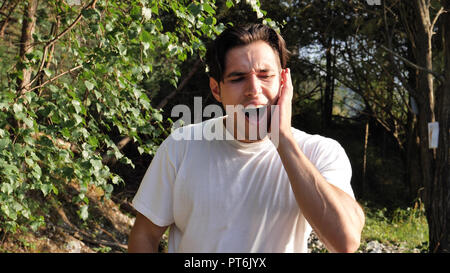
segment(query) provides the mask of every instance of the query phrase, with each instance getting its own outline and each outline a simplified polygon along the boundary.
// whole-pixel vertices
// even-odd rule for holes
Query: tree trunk
[[[444,57],[444,81],[436,93],[436,117],[439,124],[439,145],[434,154],[436,158],[429,192],[429,210],[427,217],[429,226],[430,242],[430,250],[434,252],[450,252],[450,184],[449,169],[450,165],[449,154],[449,148],[450,95],[450,12],[443,14],[440,20],[440,26],[442,29],[442,37]],[[450,11],[450,4],[450,0],[446,0],[441,2],[445,10]]]
[[[323,130],[325,130],[330,127],[332,120],[333,101],[334,93],[334,60],[332,51],[333,45],[333,38],[330,36],[327,41],[326,58],[326,81],[325,90],[323,98],[322,122]]]
[[[423,190],[423,186],[420,161],[420,139],[418,135],[417,124],[417,106],[416,106],[412,96],[410,95],[409,99],[412,112],[408,111],[406,131],[405,151],[403,155],[405,164],[405,181],[408,186],[410,200],[415,200],[417,197],[424,201]],[[416,90],[418,89],[417,83],[416,70],[409,66],[405,68],[408,70],[408,80],[409,86]],[[408,59],[412,60],[416,63],[412,49],[412,44],[409,42],[408,49]]]
[[[369,118],[366,122],[365,129],[364,143],[363,160],[363,171],[361,184],[360,191],[361,196],[364,196],[364,190],[366,182],[366,175],[367,157],[368,138],[369,136]]]
[[[426,212],[429,228],[429,248],[430,252],[450,252],[449,241],[450,232],[448,222],[449,216],[448,161],[448,114],[449,70],[448,65],[447,67],[445,83],[439,87],[439,92],[435,92],[439,97],[439,103],[435,105],[435,93],[432,74],[422,69],[417,72],[417,79],[418,87],[415,97],[419,107],[418,122],[418,131],[420,139],[420,158],[422,178],[425,189],[425,202]],[[421,0],[415,0],[413,6],[417,17],[414,21],[416,30],[414,42],[415,46],[415,57],[419,66],[425,68],[429,71],[433,70],[432,61],[432,21],[430,15],[430,5],[429,1]],[[428,123],[436,121],[437,116],[439,119],[440,130],[439,145],[437,149],[429,149]],[[445,18],[441,18],[441,25],[444,29],[443,34],[446,49],[445,52],[446,66],[448,63],[449,53],[448,46],[450,33],[446,26],[446,21],[448,25],[448,14],[445,14]],[[448,6],[448,0],[445,2]]]
[[[405,182],[407,185],[409,193],[409,197],[412,201],[417,198],[424,199],[421,189],[423,187],[421,170],[419,154],[419,139],[417,135],[417,119],[416,115],[410,113],[408,116],[408,121],[405,145],[404,159],[405,165]]]
[[[33,38],[33,34],[35,29],[36,21],[36,15],[38,0],[29,0],[27,5],[25,5],[25,9],[23,17],[22,28],[22,32],[20,44],[20,65],[22,72],[22,78],[18,77],[18,90],[21,94],[25,92],[29,83],[31,78],[32,70],[27,64],[26,54],[32,51]]]

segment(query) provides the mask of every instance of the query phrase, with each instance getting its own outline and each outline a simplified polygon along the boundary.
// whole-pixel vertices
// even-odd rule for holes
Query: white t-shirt
[[[223,126],[223,116],[177,129],[161,144],[144,177],[137,193],[133,200],[133,207],[158,226],[170,226],[168,252],[307,252],[307,240],[311,231],[311,227],[304,217],[297,204],[286,173],[275,147],[268,138],[254,143],[245,143],[234,140],[180,140],[180,134],[193,136],[195,130],[207,126],[223,130],[224,134],[231,135]],[[354,197],[350,183],[351,175],[351,166],[345,152],[337,141],[317,135],[310,135],[292,127],[293,134],[301,149],[329,183],[333,184]]]

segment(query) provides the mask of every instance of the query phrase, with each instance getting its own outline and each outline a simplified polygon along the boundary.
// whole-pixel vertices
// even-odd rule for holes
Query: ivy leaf
[[[82,110],[80,101],[74,99],[73,101],[72,99],[72,105],[74,106],[76,113],[80,113],[81,111]]]
[[[97,148],[99,143],[98,139],[95,136],[91,135],[93,136],[89,136],[88,141],[88,143],[94,148],[92,149],[96,149]]]
[[[42,184],[40,188],[40,189],[44,195],[45,196],[47,196],[51,189],[52,189],[52,185],[50,184]]]
[[[103,165],[101,161],[102,160],[92,159],[91,158],[90,162],[93,167],[95,171],[99,171],[102,167]]]
[[[51,72],[48,68],[44,68],[43,70],[45,75],[48,77],[50,77],[52,73]]]
[[[84,83],[87,89],[90,91],[93,89],[94,89],[95,85],[91,82],[86,80]]]
[[[149,8],[144,7],[143,9],[142,7],[142,15],[146,20],[150,20],[152,15],[152,10]]]
[[[215,25],[216,21],[217,20],[213,17],[210,16],[205,19],[205,24],[210,25]]]
[[[8,195],[10,195],[13,191],[12,185],[8,183],[2,183],[1,190],[4,193]]]
[[[17,104],[17,103],[13,105],[13,109],[14,113],[18,114],[19,113],[23,112],[23,105],[21,104]]]
[[[216,13],[214,9],[213,9],[209,3],[205,2],[204,4],[203,2],[203,8],[206,12],[210,14],[214,14]]]
[[[153,117],[156,121],[160,122],[164,119],[163,118],[162,114],[161,114],[157,112],[156,111],[153,115]]]
[[[82,205],[84,206],[81,206],[79,213],[80,218],[85,221],[86,220],[87,220],[89,215],[88,210],[88,206],[86,205]]]
[[[194,3],[191,3],[188,7],[188,9],[191,14],[196,17],[196,16],[200,14],[202,10],[202,6],[201,4],[197,4],[193,2]]]

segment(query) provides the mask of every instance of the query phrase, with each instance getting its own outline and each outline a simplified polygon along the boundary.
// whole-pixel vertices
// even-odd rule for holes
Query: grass
[[[362,233],[362,242],[367,242],[375,240],[386,245],[390,245],[401,246],[407,252],[415,248],[422,250],[426,250],[428,243],[428,228],[424,206],[419,200],[413,207],[403,208],[398,208],[392,211],[389,211],[385,208],[374,208],[373,206],[363,205],[366,215],[366,223]]]

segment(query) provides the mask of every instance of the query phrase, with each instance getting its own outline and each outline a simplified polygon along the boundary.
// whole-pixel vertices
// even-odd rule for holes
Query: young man
[[[364,223],[364,213],[355,199],[350,185],[351,167],[343,148],[334,140],[316,135],[310,135],[291,127],[291,108],[293,92],[290,70],[286,68],[287,52],[283,38],[269,27],[262,25],[228,28],[214,41],[207,54],[210,73],[210,86],[213,96],[227,109],[242,109],[263,114],[252,116],[235,111],[227,111],[228,115],[183,128],[183,135],[193,135],[198,128],[213,127],[224,134],[223,140],[217,139],[187,140],[180,138],[181,128],[177,130],[162,143],[149,168],[133,201],[138,214],[129,239],[129,252],[156,252],[162,235],[170,225],[169,252],[306,252],[308,238],[312,227],[330,252],[355,252],[359,246],[361,233]],[[251,135],[252,128],[263,128],[265,124],[269,127],[269,134],[261,133]]]

